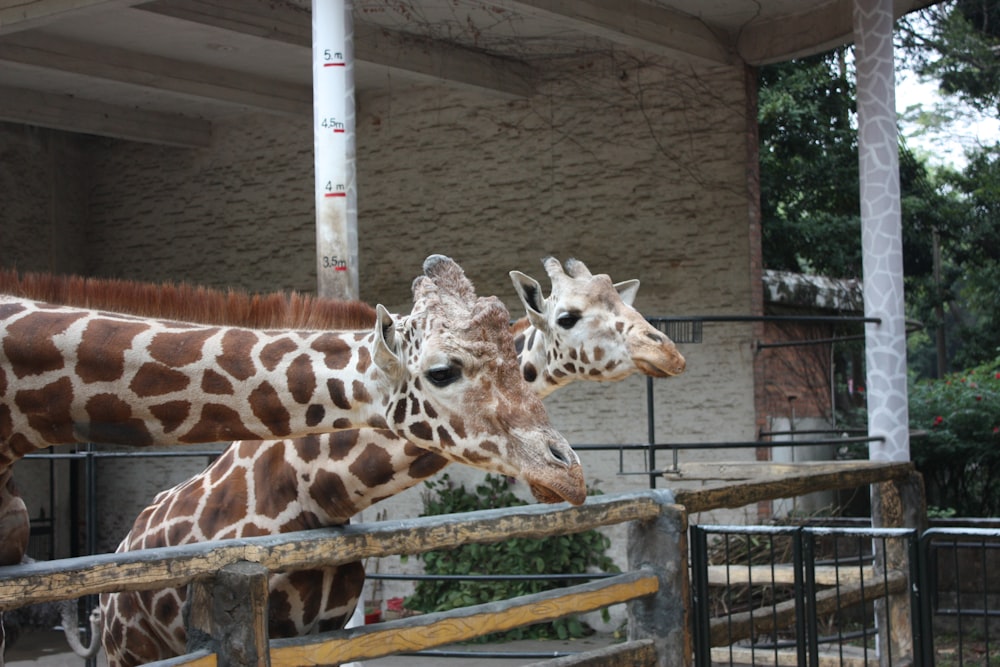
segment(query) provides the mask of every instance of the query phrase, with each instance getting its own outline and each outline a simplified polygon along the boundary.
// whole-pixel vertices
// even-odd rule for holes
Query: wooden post
[[[268,570],[260,564],[242,561],[224,567],[210,580],[191,582],[187,605],[188,653],[207,647],[218,655],[217,667],[270,667],[267,624]]]
[[[922,476],[914,471],[908,476],[881,483],[876,486],[872,495],[872,517],[873,527],[884,528],[911,528],[917,530],[917,536],[926,526],[926,511]],[[913,623],[910,590],[906,589],[876,601],[875,608],[880,647],[885,647],[880,652],[880,663],[884,665],[911,664],[914,659],[914,639],[912,635]],[[910,571],[908,546],[900,539],[875,540],[875,573],[880,580],[885,573],[901,572],[908,575]]]
[[[657,656],[655,664],[659,667],[687,667],[691,664],[693,647],[688,614],[690,592],[688,581],[687,517],[684,507],[673,504],[673,496],[668,490],[654,492],[661,509],[659,516],[649,520],[629,522],[628,531],[628,567],[630,571],[645,570],[656,574],[661,581],[657,594],[627,602],[629,624],[628,641],[653,639]]]

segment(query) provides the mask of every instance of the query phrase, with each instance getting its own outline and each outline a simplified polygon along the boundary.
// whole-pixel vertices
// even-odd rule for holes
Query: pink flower
[[[404,598],[400,597],[395,597],[393,598],[389,598],[386,602],[386,608],[388,611],[399,612],[403,611]]]

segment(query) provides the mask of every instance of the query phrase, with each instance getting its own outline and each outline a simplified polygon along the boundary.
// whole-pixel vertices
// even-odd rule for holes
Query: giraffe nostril
[[[646,332],[646,336],[655,342],[661,343],[665,340],[665,336],[657,332]]]
[[[563,452],[560,448],[550,445],[549,450],[553,457],[558,461],[565,465],[570,466],[571,462],[568,458],[565,452]]]

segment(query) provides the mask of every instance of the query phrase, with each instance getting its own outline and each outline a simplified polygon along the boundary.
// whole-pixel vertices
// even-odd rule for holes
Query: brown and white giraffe
[[[459,265],[438,254],[424,261],[424,273],[413,282],[414,305],[411,314],[397,318],[377,306],[373,325],[364,330],[256,329],[155,319],[106,311],[97,293],[108,285],[96,280],[82,285],[92,289],[90,308],[35,300],[28,295],[30,280],[0,294],[0,494],[0,526],[10,532],[0,535],[6,565],[21,560],[27,535],[27,514],[11,483],[11,465],[26,453],[55,444],[97,442],[141,446],[294,437],[359,427],[385,428],[424,448],[480,459],[481,467],[524,479],[541,493],[580,504],[586,497],[580,462],[566,440],[551,427],[543,406],[521,377],[505,308],[496,297],[479,298]],[[128,290],[129,283],[113,283],[111,289]],[[83,298],[63,290],[66,300]]]
[[[447,456],[414,445],[386,430],[367,429],[261,443],[237,442],[202,473],[161,494],[140,514],[118,552],[222,539],[288,532],[347,523],[352,515],[431,476],[453,460],[483,468],[479,457],[459,454]],[[612,284],[607,275],[592,275],[581,261],[569,260],[566,273],[553,257],[543,262],[552,281],[551,296],[544,298],[539,283],[518,271],[510,273],[529,316],[514,324],[521,370],[539,396],[576,380],[615,381],[637,372],[659,377],[682,373],[685,361],[672,342],[631,307],[639,281]],[[103,594],[101,602],[105,625],[102,640],[112,667],[121,667],[183,654],[186,636],[181,613],[187,589]],[[354,609],[364,581],[364,570],[359,562],[336,567],[276,574],[270,578],[269,633],[274,638],[340,628]],[[541,500],[559,501],[542,493]]]

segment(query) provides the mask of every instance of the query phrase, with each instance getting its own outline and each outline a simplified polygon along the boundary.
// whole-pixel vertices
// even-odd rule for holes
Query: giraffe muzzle
[[[549,456],[544,463],[527,471],[525,476],[533,495],[539,503],[556,503],[565,501],[575,505],[580,505],[586,500],[587,492],[582,466],[577,455],[567,442],[563,440],[550,443],[548,447]]]
[[[653,377],[670,377],[682,374],[686,368],[686,361],[672,342],[667,339],[665,344],[656,345],[652,344],[644,345],[631,351],[634,364],[643,374]]]

